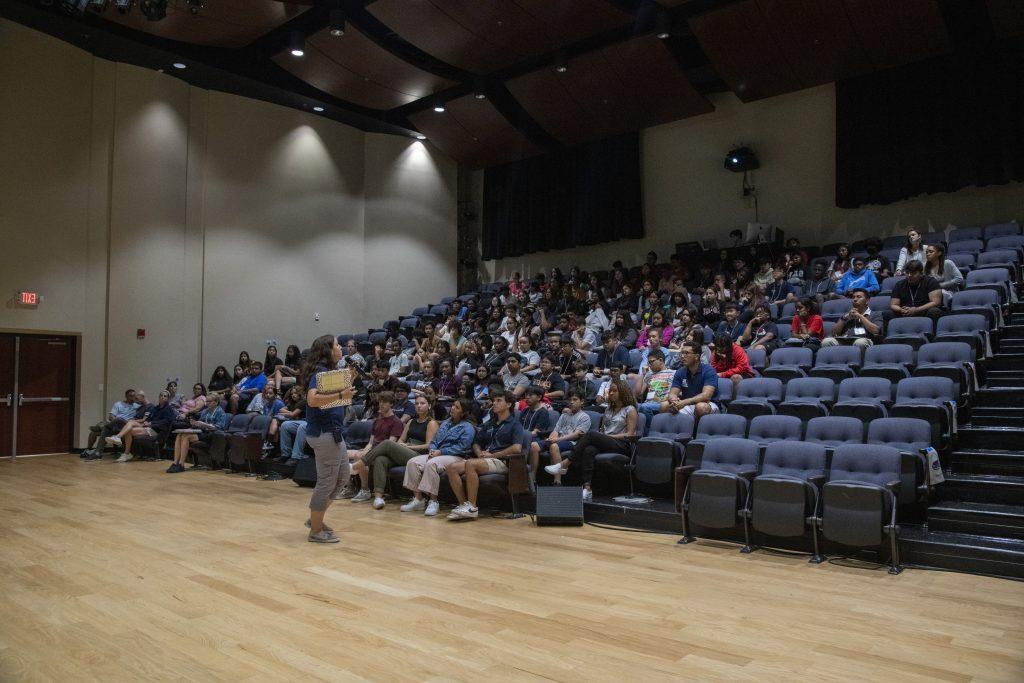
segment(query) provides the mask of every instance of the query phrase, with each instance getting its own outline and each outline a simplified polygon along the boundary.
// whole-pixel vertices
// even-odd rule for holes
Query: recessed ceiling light
[[[343,36],[345,32],[345,24],[346,20],[344,11],[339,8],[331,10],[330,15],[330,33],[332,36],[339,37]]]
[[[293,56],[298,57],[304,56],[305,44],[305,37],[300,31],[292,31],[290,38],[290,52]]]
[[[324,111],[324,107],[320,106],[314,106],[313,109],[313,111],[318,112],[322,112]]]
[[[433,109],[435,112],[442,113],[446,111],[446,107],[445,107],[444,103],[439,101],[434,105]]]
[[[426,138],[426,136],[422,134],[417,134],[415,136],[417,140],[425,140]]]
[[[173,67],[177,69],[186,69],[186,64],[180,62],[176,62],[172,64]]]

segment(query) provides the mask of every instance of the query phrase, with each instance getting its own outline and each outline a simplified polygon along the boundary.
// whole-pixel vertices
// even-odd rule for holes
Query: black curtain
[[[998,44],[983,52],[968,54],[961,52],[843,82],[837,82],[836,205],[841,208],[854,208],[864,204],[885,204],[926,193],[949,192],[968,186],[983,186],[1024,180],[1024,50],[1020,41]]]
[[[594,244],[628,238],[639,238],[644,236],[642,200],[639,132],[600,141],[488,169],[484,176],[483,219],[483,259],[488,260],[542,251]]]

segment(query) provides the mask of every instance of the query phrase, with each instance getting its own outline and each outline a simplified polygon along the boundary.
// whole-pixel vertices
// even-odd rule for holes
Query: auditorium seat
[[[636,443],[634,460],[631,469],[637,483],[649,486],[663,486],[672,483],[674,468],[682,462],[684,445],[693,438],[694,422],[692,416],[681,414],[661,413],[654,416],[648,435]]]
[[[845,298],[829,300],[823,302],[820,313],[823,320],[829,322],[835,322],[852,309],[852,299]]]
[[[952,295],[951,311],[955,313],[977,313],[985,316],[988,329],[995,329],[1001,326],[1002,321],[1000,295],[994,291],[982,289],[958,291]]]
[[[983,231],[981,227],[963,227],[951,229],[948,239],[951,251],[953,243],[962,242],[968,240],[982,240]]]
[[[822,491],[821,514],[817,521],[823,535],[827,540],[849,547],[882,547],[888,537],[890,558],[889,571],[894,574],[901,571],[898,546],[898,528],[896,524],[897,502],[901,486],[901,455],[896,449],[886,446],[849,444],[838,447],[833,456]]]
[[[1008,222],[1006,223],[997,223],[986,226],[984,232],[984,236],[988,241],[996,237],[1017,235],[1021,234],[1020,224],[1013,222]]]
[[[836,416],[812,418],[807,425],[804,442],[820,444],[831,454],[838,446],[851,443],[864,443],[864,422],[854,417]]]
[[[718,529],[732,529],[742,518],[746,541],[749,546],[749,531],[745,519],[740,516],[740,511],[746,507],[751,482],[757,473],[760,455],[759,448],[756,443],[747,439],[726,437],[709,441],[704,451],[700,466],[690,473],[682,503],[684,533],[682,543],[694,540],[690,533],[690,522],[702,527]]]
[[[702,453],[706,444],[712,440],[725,437],[742,438],[746,437],[748,422],[743,416],[734,414],[707,414],[696,423],[696,434],[685,446],[685,464],[692,465],[699,464]]]
[[[1019,257],[1016,251],[1012,250],[1001,250],[988,250],[978,255],[976,268],[979,270],[991,268],[1004,268],[1012,272],[1016,273],[1017,268],[1020,261]]]
[[[858,347],[851,345],[837,345],[839,346],[823,347],[816,354],[814,367],[808,372],[811,378],[827,378],[834,382],[839,382],[844,379],[854,377],[862,364],[862,352]]]
[[[234,468],[247,468],[249,475],[255,475],[262,453],[262,446],[266,438],[273,417],[256,414],[250,421],[244,431],[237,432],[230,434],[228,441],[228,462]]]
[[[982,357],[988,354],[988,341],[987,322],[984,316],[979,314],[955,314],[942,317],[937,322],[935,338],[935,342],[962,342],[967,343],[973,348],[976,357]]]
[[[613,489],[621,485],[625,481],[634,458],[638,439],[633,439],[626,454],[615,452],[597,453],[594,457],[594,472],[595,476],[594,489],[598,489],[598,474],[603,475],[604,479],[610,486],[600,486],[603,492],[606,488]],[[641,436],[644,432],[647,416],[643,413],[637,412],[636,434]]]
[[[781,347],[772,352],[768,359],[768,365],[762,373],[764,378],[775,378],[785,382],[795,378],[807,376],[807,372],[813,365],[813,352],[810,348],[802,347]]]
[[[748,362],[751,368],[759,372],[765,368],[767,361],[767,354],[763,348],[758,347],[753,349],[745,349],[748,356]]]
[[[938,434],[934,442],[938,443],[941,438],[951,435],[953,424],[953,418],[958,396],[954,382],[946,377],[914,377],[900,380],[896,388],[896,398],[889,414],[894,417],[912,417],[924,419],[937,427]]]
[[[789,415],[762,415],[751,419],[747,438],[762,447],[770,443],[778,441],[801,441],[803,429],[800,418]]]
[[[777,415],[794,416],[804,421],[817,417],[828,415],[831,407],[835,401],[836,387],[832,379],[825,377],[806,377],[792,379],[786,384],[784,400],[778,406]]]
[[[915,353],[913,347],[907,344],[886,343],[873,345],[866,350],[863,364],[859,373],[861,377],[882,377],[893,383],[910,376],[910,370],[914,363]]]
[[[795,314],[795,303],[791,302],[787,302],[781,306],[779,312],[776,316],[776,320],[780,325],[783,324],[790,325]]]
[[[918,350],[917,363],[912,375],[916,377],[932,376],[937,377],[946,377],[957,383],[957,390],[962,394],[971,395],[974,391],[975,377],[973,363],[976,357],[975,353],[969,344],[962,342],[935,342],[923,346]]]
[[[761,415],[775,414],[775,406],[783,399],[783,382],[777,378],[746,378],[739,383],[736,396],[729,404],[729,410],[730,414],[742,416],[745,420]],[[712,416],[706,416],[700,421],[702,422]]]
[[[929,342],[934,331],[934,321],[929,317],[923,316],[915,317],[896,317],[889,320],[885,338],[885,344],[906,344],[916,349]]]
[[[1005,268],[993,267],[968,273],[965,279],[964,290],[986,289],[995,291],[1000,294],[1001,304],[1005,305],[1009,302],[1011,293],[1010,284],[1011,280],[1009,270]]]
[[[863,376],[844,380],[839,384],[838,393],[838,398],[831,411],[833,416],[854,418],[863,422],[886,417],[893,401],[892,390],[892,383],[889,379],[882,377],[869,377]]]
[[[348,425],[345,434],[346,447],[358,449],[363,447],[370,441],[372,429],[373,420],[364,420],[360,419]]]
[[[869,424],[866,443],[889,446],[898,450],[901,454],[901,473],[902,485],[900,495],[900,503],[911,503],[918,499],[923,499],[927,492],[927,460],[921,451],[933,444],[933,426],[927,421],[915,418],[886,418],[873,421]]]
[[[951,253],[947,255],[948,259],[953,261],[959,270],[963,273],[968,273],[973,270],[976,266],[977,257],[972,254]]]
[[[967,240],[962,240],[955,243],[955,250],[951,244],[949,251],[957,253],[967,253],[977,255],[985,249],[985,243],[980,239],[971,239]],[[931,242],[924,241],[925,245]]]
[[[803,536],[808,526],[812,529],[813,547],[812,561],[820,561],[816,526],[812,521],[818,510],[821,488],[825,484],[827,462],[826,449],[823,445],[815,443],[787,443],[775,442],[766,447],[759,474],[752,481],[749,508],[740,514],[748,515],[753,530],[768,536],[790,538]],[[748,543],[742,551],[748,552],[752,549]]]
[[[1022,250],[1024,250],[1024,235],[1014,234],[994,237],[989,240],[986,246],[988,251],[1003,250],[1011,250],[1019,253]]]
[[[891,295],[891,293],[896,284],[904,277],[902,276],[891,276],[883,279],[880,285],[879,295]]]
[[[190,451],[193,455],[196,465],[213,469],[226,468],[227,462],[228,441],[232,435],[245,432],[255,415],[251,413],[242,413],[233,415],[225,430],[215,430],[208,441],[201,440],[193,442],[190,446]]]

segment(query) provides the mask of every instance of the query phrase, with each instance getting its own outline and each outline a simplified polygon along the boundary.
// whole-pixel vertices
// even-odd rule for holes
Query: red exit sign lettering
[[[39,301],[39,297],[37,292],[25,291],[21,291],[19,294],[19,303],[23,305],[34,306],[38,305]]]

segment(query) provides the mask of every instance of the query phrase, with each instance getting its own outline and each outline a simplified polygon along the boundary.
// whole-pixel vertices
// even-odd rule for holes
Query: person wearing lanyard
[[[316,458],[317,481],[309,503],[310,515],[306,525],[311,529],[307,540],[316,543],[335,543],[340,542],[332,529],[324,524],[324,517],[335,496],[339,493],[350,478],[350,466],[342,433],[345,412],[343,407],[325,408],[340,399],[350,401],[356,391],[351,386],[340,392],[320,392],[316,385],[316,373],[335,369],[342,356],[342,350],[333,335],[323,335],[314,340],[311,346],[304,375],[306,390],[306,442],[313,448]]]

